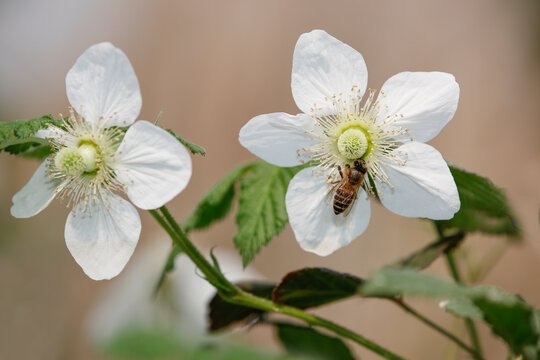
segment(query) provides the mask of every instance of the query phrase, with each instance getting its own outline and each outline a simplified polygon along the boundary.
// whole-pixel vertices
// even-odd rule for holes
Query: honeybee
[[[358,190],[363,183],[365,175],[367,171],[366,165],[364,161],[360,159],[354,161],[354,166],[352,169],[348,163],[343,173],[340,166],[337,167],[342,180],[336,185],[333,200],[333,209],[335,214],[338,215],[351,208],[356,198]]]

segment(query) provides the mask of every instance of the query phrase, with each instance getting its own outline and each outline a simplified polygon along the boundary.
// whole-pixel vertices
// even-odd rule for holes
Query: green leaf
[[[457,316],[471,319],[476,320],[483,320],[483,313],[478,307],[474,305],[473,301],[469,298],[453,298],[451,297],[441,302],[441,308]]]
[[[137,329],[118,334],[106,346],[104,350],[105,354],[109,356],[130,359],[157,359],[170,358],[174,355],[177,356],[182,353],[182,348],[178,342],[176,336],[172,333]]]
[[[202,340],[195,341],[192,336],[187,338],[180,333],[167,332],[154,329],[134,329],[118,334],[108,343],[103,351],[107,358],[137,360],[179,359],[186,360],[251,360],[255,359],[262,360],[295,360],[292,356],[273,353],[225,341],[215,341],[211,342]]]
[[[200,154],[203,156],[207,155],[206,154],[206,150],[201,146],[190,142],[186,140],[180,136],[176,134],[173,130],[169,129],[165,129],[166,131],[172,135],[180,142],[190,150],[192,154]]]
[[[357,277],[349,274],[336,272],[332,270],[323,268],[307,268],[288,273],[273,291],[273,301],[297,307],[303,309],[322,305],[350,297],[358,294],[359,287],[364,283],[363,279]],[[443,253],[452,249],[460,243],[464,236],[463,232],[458,234],[446,237],[431,244],[407,257],[391,265],[391,267],[401,268],[422,269],[428,266],[439,256]]]
[[[386,296],[415,295],[450,299],[455,303],[448,308],[448,304],[445,308],[457,315],[475,319],[483,319],[491,328],[493,332],[504,340],[514,354],[523,355],[526,360],[538,360],[540,356],[540,323],[537,310],[518,296],[494,287],[478,286],[469,287],[449,282],[431,275],[408,269],[399,269],[387,268],[379,271],[370,278],[361,288],[360,292],[367,296]]]
[[[438,278],[428,274],[411,269],[383,268],[370,277],[365,284],[360,287],[360,293],[365,296],[374,297],[392,297],[399,296],[404,294],[411,295],[434,297],[457,296],[465,296],[468,294],[465,288],[452,282]]]
[[[238,227],[237,232],[234,237],[234,242],[242,257],[244,266],[248,264],[260,250],[263,245],[267,245],[271,239],[282,231],[288,220],[285,204],[285,195],[290,179],[305,166],[290,168],[282,168],[260,161],[255,164],[251,173],[241,179],[241,192],[239,198],[239,207],[236,219]]]
[[[287,274],[273,291],[273,301],[297,307],[302,309],[319,306],[329,303],[347,298],[358,294],[359,287],[364,283],[363,279],[357,277],[349,274],[336,272],[332,270],[323,268],[306,268]],[[446,237],[433,243],[405,258],[391,265],[391,267],[401,268],[422,269],[428,266],[439,256],[443,253],[452,249],[460,243],[464,236],[463,232],[458,234]]]
[[[62,126],[64,119],[59,119],[55,120],[49,115],[45,115],[40,118],[25,120],[18,120],[0,123],[0,151],[4,151],[14,155],[18,155],[33,158],[44,158],[50,154],[50,145],[47,140],[33,136],[38,130],[46,128],[49,124],[53,124],[57,126]]]
[[[323,268],[306,268],[287,274],[273,292],[273,301],[297,307],[303,309],[322,305],[352,296],[357,295],[359,286],[363,283],[363,280],[355,276]]]
[[[223,344],[215,345],[213,344],[208,346],[200,347],[193,355],[188,358],[188,360],[251,360],[255,359],[260,360],[301,360],[291,356],[271,353],[241,345],[228,345],[224,346]]]
[[[184,231],[188,232],[197,229],[202,229],[207,227],[216,221],[223,219],[230,210],[235,193],[235,185],[245,173],[255,166],[254,162],[237,167],[219,181],[200,201],[193,212],[189,216],[183,225]]]
[[[51,145],[47,144],[43,144],[35,142],[27,142],[25,143],[17,144],[5,147],[4,151],[9,153],[13,155],[17,155],[22,156],[26,158],[43,159],[50,155],[52,151]]]
[[[276,325],[279,338],[287,351],[294,355],[298,355],[313,360],[355,360],[349,349],[341,339],[318,332],[312,328],[284,323],[279,323]]]
[[[240,321],[260,315],[264,312],[260,310],[244,306],[232,304],[224,300],[217,293],[210,302],[209,305],[210,331],[215,331],[228,326],[235,322]],[[236,284],[242,289],[257,296],[269,299],[271,298],[275,284],[258,282],[244,282],[242,283]]]
[[[514,214],[502,189],[498,188],[488,179],[462,169],[450,165],[450,170],[457,186],[461,202],[461,208],[452,219],[437,221],[443,228],[452,229],[456,229],[467,232],[481,232],[490,234],[505,235],[515,238],[519,238],[522,234],[520,226]]]
[[[402,268],[423,269],[427,267],[442,254],[451,250],[458,246],[463,239],[465,235],[463,232],[457,234],[445,237],[430,244],[422,249],[399,261],[389,266]]]
[[[485,287],[481,293],[473,297],[473,303],[482,311],[485,321],[491,325],[493,333],[499,336],[506,341],[512,351],[517,354],[523,354],[526,359],[531,359],[538,360],[540,357],[540,349],[539,345],[540,337],[540,330],[535,313],[535,309],[524,301],[517,295],[507,293],[498,288],[490,287]]]

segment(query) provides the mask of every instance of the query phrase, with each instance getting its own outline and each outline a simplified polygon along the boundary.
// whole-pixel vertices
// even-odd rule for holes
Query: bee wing
[[[351,202],[350,204],[345,210],[342,214],[344,217],[348,216],[352,209],[354,205],[354,203],[357,197],[357,192],[355,192]]]
[[[339,181],[337,182],[329,184],[332,185],[328,191],[326,196],[325,199],[325,204],[331,207],[332,209],[333,205],[333,204],[335,192],[340,183]]]

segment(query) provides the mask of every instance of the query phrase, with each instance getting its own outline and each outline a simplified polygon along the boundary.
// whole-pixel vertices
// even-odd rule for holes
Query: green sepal
[[[165,129],[166,131],[172,135],[180,142],[189,149],[192,154],[200,154],[203,156],[207,155],[206,154],[206,150],[201,146],[194,143],[188,141],[183,138],[175,133],[172,129]]]

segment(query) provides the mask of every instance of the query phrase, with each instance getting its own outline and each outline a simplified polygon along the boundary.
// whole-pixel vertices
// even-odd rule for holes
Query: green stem
[[[460,347],[471,354],[474,358],[478,360],[482,360],[481,355],[474,349],[470,347],[464,343],[458,338],[454,335],[422,315],[412,308],[406,304],[401,300],[393,300],[393,302],[399,306],[405,311],[412,315],[444,336],[445,336],[454,342]]]
[[[404,359],[379,345],[350,330],[340,326],[330,321],[309,313],[297,308],[281,304],[277,304],[269,300],[255,296],[240,289],[228,281],[217,268],[210,264],[206,259],[191,242],[164,205],[160,208],[162,215],[156,210],[148,210],[151,214],[170,236],[176,246],[186,253],[204,275],[209,282],[217,288],[220,295],[224,300],[237,305],[241,305],[265,311],[280,313],[297,318],[306,322],[311,325],[325,328],[337,334],[354,341],[387,359],[394,360],[404,360]]]
[[[202,256],[189,240],[185,234],[166,208],[165,206],[160,208],[163,215],[162,217],[156,210],[148,210],[151,214],[165,230],[169,235],[173,241],[182,251],[186,253],[195,264],[203,273],[211,284],[223,286],[222,290],[237,291],[237,288],[233,285],[215,268]]]
[[[472,345],[479,356],[483,358],[483,352],[475,325],[472,320],[467,318],[468,319],[464,319],[469,335]],[[463,284],[453,257],[453,253],[450,251],[445,254],[448,267],[454,281],[459,284]],[[442,228],[439,223],[435,222],[436,231],[441,239],[444,238],[444,232]]]
[[[266,299],[258,297],[243,291],[232,298],[223,297],[225,300],[235,304],[247,306],[267,311],[279,313],[291,316],[304,321],[313,326],[317,326],[325,328],[337,334],[352,340],[361,345],[369,349],[387,359],[396,360],[403,360],[403,358],[397,355],[362,336],[351,331],[332,322],[312,314],[306,312],[300,309],[286,305],[278,304]]]

